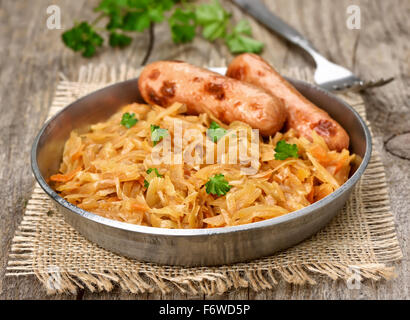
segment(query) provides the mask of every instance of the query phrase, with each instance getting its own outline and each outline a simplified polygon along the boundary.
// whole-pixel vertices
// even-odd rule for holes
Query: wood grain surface
[[[381,154],[386,169],[396,226],[404,257],[402,262],[396,265],[397,277],[394,281],[364,282],[359,290],[349,290],[343,281],[335,282],[323,277],[317,278],[318,284],[314,286],[296,286],[282,282],[273,290],[256,293],[251,290],[244,289],[220,296],[211,297],[217,299],[409,299],[410,281],[409,258],[410,240],[410,132],[410,105],[409,101],[410,67],[410,2],[406,0],[337,0],[265,0],[266,5],[311,40],[320,52],[335,62],[349,68],[365,79],[394,76],[396,81],[384,87],[367,91],[364,95],[368,117],[375,133],[376,147]],[[148,39],[147,33],[136,35],[131,46],[123,50],[104,48],[98,56],[88,60],[65,48],[60,39],[62,31],[71,27],[74,20],[92,20],[95,16],[92,9],[99,1],[19,0],[0,0],[0,182],[0,299],[176,299],[199,298],[176,293],[168,295],[154,294],[132,295],[117,289],[110,293],[92,293],[80,290],[77,296],[63,295],[47,296],[41,285],[34,276],[22,277],[4,277],[8,253],[14,232],[22,218],[24,207],[34,184],[29,163],[29,152],[33,139],[46,117],[61,72],[70,79],[76,79],[79,67],[90,62],[104,62],[113,65],[125,64],[138,66],[143,58]],[[233,57],[220,41],[212,44],[197,38],[193,43],[179,46],[172,43],[167,26],[163,24],[155,27],[156,39],[150,61],[162,59],[180,59],[199,65],[211,63],[216,66],[220,66]],[[272,62],[278,68],[298,66],[308,66],[314,68],[313,62],[300,50],[287,43],[250,18],[255,38],[265,41],[266,46],[262,56]],[[46,26],[46,8],[53,3],[61,7],[63,30],[48,30]],[[346,26],[346,7],[353,3],[361,8],[361,30],[349,30]],[[223,5],[233,13],[233,18],[236,22],[245,14],[229,1],[222,1]]]

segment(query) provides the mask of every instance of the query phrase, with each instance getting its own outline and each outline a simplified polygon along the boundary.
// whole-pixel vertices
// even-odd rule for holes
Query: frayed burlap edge
[[[78,288],[87,289],[91,291],[111,291],[117,284],[123,289],[133,293],[151,292],[158,290],[165,294],[177,289],[181,292],[196,295],[203,294],[207,295],[222,294],[230,290],[248,287],[255,291],[271,289],[282,279],[289,283],[301,285],[306,283],[314,285],[316,281],[314,275],[323,275],[335,280],[341,279],[345,281],[360,281],[367,279],[378,280],[395,278],[394,268],[386,264],[402,259],[402,255],[394,228],[394,218],[390,211],[388,192],[384,169],[377,152],[373,152],[372,159],[365,174],[372,185],[362,189],[362,179],[353,193],[361,192],[360,205],[364,210],[360,215],[366,225],[367,236],[372,248],[371,259],[365,263],[358,261],[336,261],[332,260],[310,263],[301,262],[278,265],[266,263],[265,259],[228,266],[201,268],[170,267],[165,271],[163,267],[151,264],[137,264],[135,270],[111,270],[100,266],[91,270],[79,270],[76,266],[39,268],[36,264],[35,256],[38,252],[38,236],[37,223],[44,215],[44,203],[49,199],[37,184],[28,204],[22,221],[14,236],[6,276],[21,276],[34,274],[44,285],[48,293],[70,293],[75,294]],[[79,79],[77,83],[70,82],[61,74],[62,80],[58,86],[57,93],[50,111],[50,116],[66,105],[68,101],[77,98],[76,87],[80,91],[82,83],[93,84],[97,89],[109,83],[131,78],[139,75],[139,70],[130,68],[123,65],[117,70],[103,65],[97,66],[89,65],[80,69]],[[358,95],[350,94],[342,97],[355,107],[365,119],[364,103]],[[296,78],[309,79],[310,73],[305,70],[296,69],[287,72]]]
[[[191,276],[187,275],[173,278],[145,272],[120,272],[106,271],[100,274],[89,272],[70,271],[48,272],[35,272],[36,277],[44,284],[48,294],[65,293],[77,294],[78,288],[87,289],[92,292],[111,291],[117,283],[122,289],[136,294],[143,293],[151,293],[158,289],[162,294],[167,294],[176,289],[183,294],[198,295],[204,294],[209,296],[223,294],[233,289],[250,288],[256,292],[272,289],[277,285],[280,277],[290,284],[301,285],[305,284],[316,285],[316,280],[308,273],[318,273],[327,276],[333,280],[356,281],[362,281],[367,278],[377,281],[383,279],[389,280],[395,278],[394,267],[388,267],[384,264],[371,264],[354,266],[332,262],[320,264],[304,264],[266,270],[240,271],[228,271],[223,274],[213,273],[205,275]],[[360,274],[344,270],[354,270],[360,270]]]

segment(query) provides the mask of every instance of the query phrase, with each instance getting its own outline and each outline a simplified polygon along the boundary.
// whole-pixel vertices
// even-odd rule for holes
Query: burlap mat
[[[193,294],[220,294],[238,287],[250,287],[254,290],[272,289],[281,279],[293,284],[316,283],[313,274],[322,274],[334,279],[343,279],[348,282],[352,279],[391,279],[394,275],[393,267],[387,264],[401,259],[402,255],[395,231],[393,218],[390,208],[384,168],[375,150],[371,161],[364,175],[357,185],[350,199],[340,214],[325,228],[311,238],[292,248],[262,259],[228,266],[187,268],[170,266],[163,266],[131,260],[107,251],[88,241],[66,223],[61,214],[57,213],[48,197],[37,184],[28,203],[21,223],[14,237],[7,269],[7,276],[18,276],[35,274],[44,285],[49,293],[76,292],[77,288],[87,288],[92,291],[111,290],[116,284],[134,293],[151,292],[158,289],[165,293],[175,289]],[[71,102],[88,93],[114,82],[136,77],[139,71],[122,65],[119,70],[102,65],[96,66],[90,65],[82,68],[77,82],[69,81],[63,76],[57,88],[50,112],[50,116]],[[363,101],[357,93],[341,97],[346,100],[365,118],[365,110]],[[290,72],[293,77],[307,79],[307,73],[298,69]]]

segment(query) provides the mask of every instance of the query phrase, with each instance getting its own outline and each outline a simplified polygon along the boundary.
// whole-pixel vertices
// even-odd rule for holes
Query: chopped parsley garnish
[[[157,169],[158,168],[150,168],[145,172],[148,174],[149,174],[153,171],[155,172],[156,176],[161,178],[164,176],[160,174],[159,173]],[[147,188],[149,187],[149,183],[145,178],[144,180],[144,187]]]
[[[205,185],[206,187],[206,192],[209,194],[219,195],[218,196],[224,195],[230,190],[232,186],[229,183],[225,178],[223,174],[217,174],[212,177],[209,180]]]
[[[280,140],[277,144],[274,150],[275,150],[275,159],[278,160],[284,160],[288,158],[298,158],[298,149],[296,144],[289,144],[284,140]]]
[[[163,175],[159,174],[158,169],[156,168],[150,168],[145,172],[148,174],[149,174],[153,171],[156,173],[157,177],[163,177]]]
[[[122,117],[121,124],[122,125],[129,129],[135,125],[138,121],[139,120],[135,118],[135,114],[133,113],[129,114],[131,113],[125,112]]]
[[[218,123],[214,121],[211,122],[210,127],[207,131],[208,136],[209,136],[214,143],[215,143],[226,134],[227,130],[221,127],[220,127]]]
[[[153,144],[154,146],[163,139],[163,138],[169,134],[168,131],[168,130],[160,128],[159,126],[155,125],[151,125],[151,139],[153,142]]]

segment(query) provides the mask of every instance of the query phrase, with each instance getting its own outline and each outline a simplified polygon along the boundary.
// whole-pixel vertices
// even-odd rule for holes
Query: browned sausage
[[[339,123],[330,117],[328,113],[318,107],[308,100],[301,94],[288,82],[277,73],[268,63],[258,56],[254,54],[242,54],[234,59],[229,66],[227,72],[227,76],[250,83],[262,88],[283,101],[287,111],[287,127],[295,129],[299,135],[303,136],[311,140],[311,133],[312,129],[322,136],[331,150],[341,150],[349,147],[349,136]]]
[[[141,73],[138,84],[141,93],[145,101],[149,103],[167,107],[176,102],[186,104],[189,113],[197,114],[209,111],[223,122],[228,123],[238,120],[247,123],[252,127],[259,130],[262,135],[272,135],[281,129],[285,121],[286,111],[280,99],[273,97],[265,91],[257,87],[183,62],[173,61],[159,61],[146,66]]]

